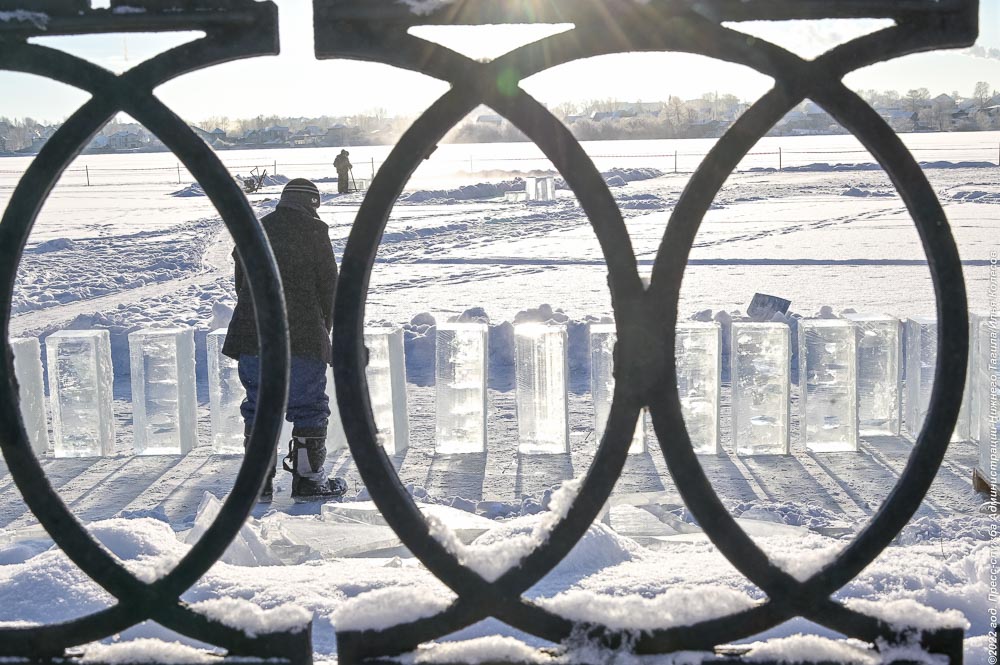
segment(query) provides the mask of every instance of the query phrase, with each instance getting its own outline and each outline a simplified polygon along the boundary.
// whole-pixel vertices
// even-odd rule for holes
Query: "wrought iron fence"
[[[880,116],[841,82],[852,70],[911,53],[973,44],[977,33],[978,2],[967,0],[452,0],[419,14],[398,0],[313,0],[316,56],[367,60],[414,70],[447,81],[452,87],[412,124],[379,170],[356,217],[344,254],[335,307],[335,377],[342,418],[355,462],[379,510],[407,547],[458,596],[436,615],[380,630],[338,632],[338,659],[345,664],[399,654],[490,616],[555,644],[581,633],[614,649],[626,643],[639,654],[715,649],[798,616],[872,644],[906,639],[895,626],[845,607],[830,597],[876,558],[914,514],[941,464],[960,407],[968,346],[966,299],[959,255],[941,206],[916,161]],[[903,474],[874,518],[840,554],[804,581],[773,563],[726,511],[693,453],[675,384],[674,335],[681,277],[702,218],[722,184],[747,152],[785,113],[808,97],[856,136],[887,172],[913,217],[930,265],[940,329],[936,375],[928,416]],[[378,442],[365,378],[364,311],[369,277],[390,210],[411,175],[447,132],[479,104],[488,104],[532,139],[572,187],[590,220],[607,262],[617,329],[615,395],[604,436],[577,498],[543,544],[492,583],[466,567],[435,537]],[[310,662],[309,630],[252,638],[189,610],[178,597],[219,558],[250,511],[279,432],[288,360],[287,333],[274,261],[247,202],[214,154],[150,92],[156,85],[185,72],[236,58],[277,53],[275,6],[246,0],[130,0],[142,13],[90,10],[87,0],[35,2],[0,0],[0,11],[26,9],[34,15],[0,23],[0,69],[34,73],[80,87],[94,95],[47,143],[20,181],[0,223],[0,320],[7,343],[15,271],[36,214],[61,173],[103,123],[123,109],[157,134],[203,185],[231,231],[251,281],[261,335],[265,384],[248,454],[217,522],[170,574],[148,585],[134,578],[87,534],[52,489],[34,457],[16,406],[17,394],[9,350],[0,369],[0,446],[24,500],[56,542],[78,566],[119,600],[113,607],[61,625],[0,629],[0,656],[47,658],[149,619],[237,654]],[[670,217],[647,288],[643,287],[623,218],[596,167],[564,125],[519,87],[518,81],[547,68],[584,57],[630,51],[678,51],[703,55],[754,68],[775,80],[775,86],[748,110],[716,144],[692,177]],[[684,626],[629,634],[600,625],[580,626],[522,597],[524,592],[554,568],[592,524],[621,473],[641,408],[648,408],[666,463],[685,502],[712,542],[768,599],[745,611]],[[203,29],[205,37],[157,56],[120,76],[27,40],[38,34]],[[821,18],[890,18],[896,25],[848,42],[810,61],[722,24],[729,21]],[[526,22],[572,23],[575,27],[483,63],[408,33],[421,24],[489,24]],[[963,634],[960,629],[915,632],[924,648],[961,663]]]

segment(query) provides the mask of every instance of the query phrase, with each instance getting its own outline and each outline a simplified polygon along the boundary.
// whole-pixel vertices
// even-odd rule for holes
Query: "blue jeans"
[[[320,360],[306,357],[292,356],[290,360],[290,379],[286,421],[293,423],[295,430],[312,430],[321,429],[325,432],[330,414],[329,399],[326,393],[327,364]],[[238,362],[239,377],[246,391],[246,397],[241,405],[241,413],[248,432],[256,414],[259,385],[260,364],[258,355],[241,355]]]

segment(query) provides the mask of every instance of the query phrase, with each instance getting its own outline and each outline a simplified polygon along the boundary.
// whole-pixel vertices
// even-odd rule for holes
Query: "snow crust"
[[[851,609],[883,620],[899,630],[911,629],[930,630],[956,628],[967,630],[971,625],[962,613],[953,609],[941,611],[921,604],[911,599],[899,599],[892,601],[876,601],[854,598],[846,600],[845,604]]]
[[[550,599],[543,599],[539,604],[559,615],[579,622],[601,624],[612,629],[654,630],[688,625],[738,612],[751,607],[756,603],[748,594],[725,587],[712,585],[694,588],[670,589],[650,599],[640,595],[596,596],[591,592],[575,589],[560,594]]]
[[[270,609],[263,609],[248,601],[238,598],[216,598],[195,603],[190,606],[192,610],[230,627],[240,630],[249,637],[280,632],[298,632],[305,628],[312,619],[312,613],[301,607],[291,604],[283,604]]]
[[[332,620],[339,630],[349,630],[353,631],[385,629],[392,626],[411,622],[437,614],[447,608],[455,598],[442,595],[427,595],[426,590],[421,588],[403,589],[389,588],[369,591],[346,603],[332,615]]]
[[[486,636],[458,642],[435,643],[422,648],[413,655],[403,659],[403,663],[429,664],[466,663],[473,665],[501,662],[536,664],[555,663],[556,659],[527,645],[513,637],[503,636]]]
[[[866,649],[846,643],[814,635],[804,635],[800,634],[759,643],[754,643],[744,658],[747,662],[763,662],[774,661],[784,663],[828,662],[841,663],[848,665],[878,665],[883,661],[878,655]]]
[[[207,652],[184,644],[148,638],[110,644],[93,644],[86,647],[80,660],[81,663],[108,663],[112,665],[137,665],[169,662],[181,665],[198,665],[218,662],[218,657]]]

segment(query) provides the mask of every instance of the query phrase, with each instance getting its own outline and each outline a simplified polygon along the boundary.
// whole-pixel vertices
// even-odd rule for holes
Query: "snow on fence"
[[[799,440],[813,453],[858,450],[858,436],[895,436],[904,422],[906,434],[915,439],[925,417],[936,360],[937,321],[929,317],[898,318],[851,313],[840,319],[802,319],[797,322],[799,370],[798,407]],[[45,339],[53,431],[51,446],[46,424],[39,341],[19,338],[11,342],[21,394],[21,409],[36,455],[51,450],[55,458],[110,455],[114,446],[114,422],[111,404],[111,358],[107,330],[66,330]],[[731,342],[732,448],[739,455],[788,454],[790,449],[793,333],[786,322],[732,322]],[[197,444],[193,329],[145,329],[129,334],[135,454],[184,454]],[[484,323],[439,323],[436,332],[436,452],[443,454],[484,453],[489,449],[486,426],[490,328]],[[565,454],[569,452],[567,335],[563,325],[528,323],[514,326],[516,404],[521,453]],[[678,391],[686,424],[696,454],[721,454],[722,333],[719,322],[678,322],[675,346]],[[367,377],[380,440],[390,454],[401,454],[410,443],[402,329],[382,327],[364,330],[370,354]],[[998,369],[990,366],[990,319],[986,313],[972,313],[969,371],[965,403],[953,439],[980,442],[980,474],[994,485],[998,476],[988,463],[992,427],[988,397]],[[221,354],[226,331],[222,328],[206,335],[212,448],[218,454],[243,454],[244,427],[239,408],[245,396],[235,361]],[[614,390],[613,357],[617,336],[613,323],[589,324],[590,382],[595,442],[603,437]],[[346,447],[332,377],[328,373],[327,392],[332,408],[329,444],[331,448]],[[644,412],[639,418],[629,453],[638,455],[647,451]],[[899,362],[906,357],[906,382]],[[905,419],[901,416],[905,384]]]

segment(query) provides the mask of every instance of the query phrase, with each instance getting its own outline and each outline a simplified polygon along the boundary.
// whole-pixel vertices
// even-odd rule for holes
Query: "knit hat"
[[[300,178],[295,178],[288,182],[283,189],[281,196],[281,202],[292,203],[297,203],[310,206],[317,209],[320,205],[320,196],[319,191],[316,185],[308,179]]]

